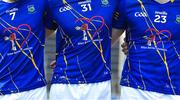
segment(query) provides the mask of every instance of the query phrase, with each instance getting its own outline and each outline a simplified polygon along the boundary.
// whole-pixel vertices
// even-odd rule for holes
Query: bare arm
[[[112,31],[112,43],[111,41],[112,45],[112,46],[118,41],[119,37],[123,34],[124,30],[123,29],[119,29],[113,28]]]
[[[114,46],[114,45],[118,40],[120,36],[124,33],[124,30],[122,29],[118,30],[120,29],[117,29],[113,28],[112,33],[112,46]],[[122,47],[122,51],[126,56],[128,53],[128,44],[125,40],[124,38],[124,43],[120,46]]]
[[[53,33],[54,35],[56,30],[51,30],[46,28],[46,38],[49,38]]]

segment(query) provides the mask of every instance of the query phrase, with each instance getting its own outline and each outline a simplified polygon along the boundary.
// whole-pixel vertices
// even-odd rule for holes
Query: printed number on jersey
[[[8,14],[11,16],[11,20],[14,20],[16,13],[17,12],[12,12]]]
[[[155,19],[154,22],[159,23],[166,23],[167,21],[166,17],[167,19],[167,16],[163,15],[155,15]]]
[[[83,12],[92,11],[91,4],[87,3],[89,4],[83,4],[81,5],[82,9]]]

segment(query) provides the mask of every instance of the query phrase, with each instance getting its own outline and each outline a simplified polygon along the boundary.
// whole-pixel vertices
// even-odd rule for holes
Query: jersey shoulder
[[[77,1],[77,3],[81,1],[86,1],[84,0],[48,0],[48,3],[50,7],[57,6],[67,5],[72,3],[76,3]]]

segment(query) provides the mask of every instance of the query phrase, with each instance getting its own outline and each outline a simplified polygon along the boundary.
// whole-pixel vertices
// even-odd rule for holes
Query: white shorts
[[[1,96],[0,95],[0,100],[47,100],[47,87],[45,86],[40,88],[39,88],[28,91],[26,91],[18,93],[9,94]]]
[[[87,84],[53,84],[51,87],[50,92],[50,96],[49,100],[111,100],[111,81],[107,81],[103,82]]]
[[[121,86],[121,93],[120,100],[180,100],[180,95],[170,95],[154,92],[146,91],[138,89],[130,88],[132,87]]]

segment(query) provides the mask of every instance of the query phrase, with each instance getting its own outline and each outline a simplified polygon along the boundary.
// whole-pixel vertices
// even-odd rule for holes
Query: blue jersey
[[[180,95],[180,33],[180,1],[176,0],[172,3],[170,2],[163,4],[158,3],[153,0],[121,0],[120,7],[120,19],[119,24],[116,28],[126,29],[128,34],[127,35],[127,40],[129,43],[129,53],[126,60],[122,74],[121,85],[149,91],[152,91],[167,94],[176,94]]]
[[[2,1],[0,1],[0,93],[1,95],[25,91],[33,89],[47,85],[46,84],[46,83],[44,75],[44,52],[45,34],[43,17],[45,9],[45,4],[43,0],[20,0],[18,3],[18,1],[14,3],[6,3]]]
[[[111,64],[110,58],[111,40],[112,24],[113,14],[115,10],[116,6],[116,0],[112,1],[113,0],[49,0],[50,8],[53,19],[57,22],[58,26],[58,30],[56,38],[57,40],[56,44],[57,46],[57,64],[54,70],[54,74],[52,78],[52,83],[76,84],[92,83],[106,81],[111,79],[111,75],[110,70],[111,72],[110,62]]]

